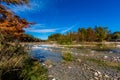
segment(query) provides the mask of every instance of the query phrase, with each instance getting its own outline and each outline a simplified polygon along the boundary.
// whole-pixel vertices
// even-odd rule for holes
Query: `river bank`
[[[48,46],[46,47],[40,46],[35,49],[34,47],[34,50],[37,50],[37,57],[35,57],[40,59],[44,58],[46,60],[42,62],[42,65],[48,69],[49,80],[119,80],[120,74],[120,53],[115,50],[106,50],[100,51],[100,50],[84,48],[64,47],[52,47]],[[65,53],[66,52],[68,52],[72,54],[74,58],[74,60],[72,61],[65,61],[64,58],[63,60],[61,55]],[[40,58],[41,54],[42,56],[42,58]],[[52,61],[55,60],[56,60],[56,62]],[[117,50],[119,50],[118,48]],[[42,50],[44,51],[41,51]],[[35,53],[36,55],[36,52]]]

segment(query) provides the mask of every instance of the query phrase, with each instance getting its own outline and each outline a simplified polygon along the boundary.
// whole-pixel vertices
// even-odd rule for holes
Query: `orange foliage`
[[[32,23],[27,22],[25,19],[22,19],[18,16],[14,15],[14,13],[13,13],[8,9],[2,5],[0,3],[0,29],[2,33],[7,34],[12,34],[13,36],[17,36],[18,37],[24,32],[23,28],[27,28],[28,26],[32,24]]]

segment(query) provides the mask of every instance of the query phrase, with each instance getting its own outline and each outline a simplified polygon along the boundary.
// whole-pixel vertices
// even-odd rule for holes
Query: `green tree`
[[[120,32],[114,32],[113,35],[113,39],[120,39]]]
[[[60,37],[61,36],[63,36],[61,34],[57,33],[55,34],[53,34],[48,37],[48,40],[53,41],[58,41]]]
[[[100,27],[96,26],[95,28],[95,32],[97,37],[97,41],[100,41],[101,42],[106,39],[108,33],[108,29],[105,27],[98,26]]]
[[[87,30],[84,28],[79,28],[78,31],[78,35],[79,39],[78,37],[79,41],[86,41],[86,36],[87,38],[86,34],[87,36]]]

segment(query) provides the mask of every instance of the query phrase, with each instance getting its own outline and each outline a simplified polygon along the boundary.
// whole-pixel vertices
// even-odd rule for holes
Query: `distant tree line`
[[[19,37],[19,41],[22,42],[41,42],[42,40],[38,38],[35,38],[34,36],[27,34],[23,34]]]
[[[80,42],[95,42],[110,41],[115,41],[120,39],[120,32],[114,32],[113,34],[110,30],[109,31],[107,27],[97,26],[93,27],[95,28],[87,27],[89,28],[77,28],[79,29],[75,32],[70,32],[72,31],[65,33],[67,34],[62,34],[58,33],[50,35],[48,38],[49,41],[55,41],[61,44],[71,44],[73,42],[79,43]]]

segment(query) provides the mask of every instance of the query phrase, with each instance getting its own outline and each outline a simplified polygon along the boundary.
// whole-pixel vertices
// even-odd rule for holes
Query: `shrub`
[[[47,68],[46,70],[43,66],[42,67],[38,61],[35,61],[28,56],[28,54],[24,48],[24,47],[21,46],[18,42],[10,43],[6,41],[7,39],[6,40],[2,34],[0,34],[0,80],[48,80],[47,75]]]
[[[67,53],[63,53],[62,56],[62,58],[66,61],[73,61],[74,59],[72,54],[68,52]]]
[[[48,80],[47,73],[47,69],[40,65],[41,64],[37,61],[32,60],[34,59],[27,59],[25,62],[25,64],[22,71],[22,75],[21,75],[24,79],[25,80]]]

